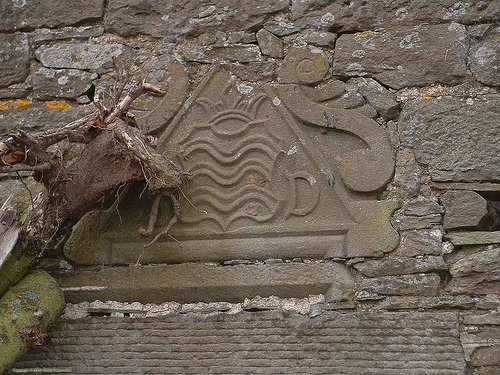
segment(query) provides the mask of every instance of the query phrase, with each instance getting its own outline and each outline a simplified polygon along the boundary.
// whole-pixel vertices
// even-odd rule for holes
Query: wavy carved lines
[[[261,179],[253,184],[260,185],[264,185],[271,180],[271,174],[266,170],[255,165],[250,165],[243,168],[235,174],[227,173],[226,176],[221,176],[218,172],[211,169],[205,165],[206,166],[195,170],[193,174],[193,178],[203,177],[207,177],[217,184],[223,186],[233,186],[244,180],[248,183],[258,175]],[[197,167],[202,167],[199,163]]]

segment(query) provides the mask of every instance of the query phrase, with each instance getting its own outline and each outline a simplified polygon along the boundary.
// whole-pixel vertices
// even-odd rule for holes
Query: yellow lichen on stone
[[[373,33],[373,31],[369,30],[368,31],[360,32],[355,33],[354,35],[357,37],[361,38],[365,38],[369,35]]]
[[[31,103],[30,100],[24,98],[22,99],[10,100],[8,101],[13,107],[15,109],[29,105]]]
[[[11,108],[16,109],[29,105],[31,103],[29,99],[21,98],[23,99],[19,99],[4,101],[0,101],[0,110],[4,111],[9,109],[9,107],[13,107]]]
[[[422,93],[421,96],[423,99],[430,99],[433,97],[427,93]]]
[[[70,107],[70,104],[66,103],[65,101],[59,100],[53,100],[51,101],[47,101],[45,102],[47,107],[57,109],[65,109]]]

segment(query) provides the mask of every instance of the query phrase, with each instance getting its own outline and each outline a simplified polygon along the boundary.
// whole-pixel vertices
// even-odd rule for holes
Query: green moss
[[[19,240],[9,256],[0,268],[0,297],[13,285],[20,281],[27,273],[35,258],[35,255],[30,254],[25,250],[26,242]]]
[[[22,355],[26,347],[25,339],[23,338],[22,331],[34,327],[39,327],[42,332],[46,330],[50,324],[54,323],[61,313],[65,305],[63,292],[52,277],[44,271],[37,271],[28,275],[19,283],[6,292],[0,300],[0,373],[14,364],[17,359]]]

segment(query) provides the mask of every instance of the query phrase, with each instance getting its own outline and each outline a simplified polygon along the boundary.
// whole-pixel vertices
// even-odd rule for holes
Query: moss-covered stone
[[[0,301],[0,374],[15,363],[16,359],[20,357],[29,343],[38,342],[40,337],[32,336],[42,336],[47,327],[57,319],[61,313],[65,304],[63,292],[52,277],[44,271],[37,271],[28,275],[19,283],[4,294]]]

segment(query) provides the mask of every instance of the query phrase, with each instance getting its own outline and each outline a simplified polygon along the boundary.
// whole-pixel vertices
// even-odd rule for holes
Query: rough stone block
[[[356,78],[349,81],[352,82],[358,87],[358,92],[362,94],[366,99],[377,111],[385,120],[389,120],[398,116],[400,106],[396,99],[395,94],[388,90],[373,79],[367,78]]]
[[[402,145],[413,148],[418,162],[428,165],[431,178],[435,181],[449,181],[453,182],[468,181],[496,181],[500,179],[500,154],[497,149],[500,141],[500,124],[497,120],[500,116],[500,96],[494,95],[465,99],[458,97],[447,97],[412,100],[405,105],[400,116],[399,127]]]
[[[440,205],[435,201],[427,199],[422,199],[418,200],[413,200],[405,203],[403,207],[403,211],[404,215],[413,216],[425,216],[437,214],[443,214],[444,212]]]
[[[63,98],[75,99],[88,90],[92,85],[93,80],[97,78],[96,74],[74,69],[50,69],[42,67],[32,75],[34,97],[38,99],[48,99],[56,97]]]
[[[0,87],[5,87],[12,84],[24,82],[29,73],[29,53],[28,36],[21,34],[0,34]],[[1,19],[5,19],[4,15],[2,15]]]
[[[467,255],[450,265],[450,272],[453,277],[461,277],[481,273],[491,272],[500,269],[500,247],[493,247]]]
[[[202,2],[194,0],[181,1],[161,0],[111,0],[108,4],[105,25],[108,30],[123,36],[128,36],[140,34],[146,34],[158,37],[174,37],[190,34],[199,35],[206,32],[217,31],[238,31],[252,29],[263,23],[267,14],[281,11],[289,7],[289,2],[285,0],[272,1],[268,0],[259,0],[250,2],[226,0],[218,0],[209,2]]]
[[[35,1],[27,0],[17,0],[15,1],[2,1],[0,4],[0,13],[2,16],[0,19],[0,31],[10,31],[33,29],[43,27],[54,28],[63,26],[67,26],[90,20],[95,20],[103,16],[104,0],[87,0],[83,7],[81,1],[77,0],[67,0],[55,3],[50,0],[39,0]]]
[[[366,278],[362,280],[362,290],[367,292],[388,295],[408,295],[431,296],[437,295],[440,287],[440,277],[435,274],[420,274],[416,275],[386,276],[375,278]]]
[[[97,37],[103,35],[104,31],[104,26],[97,26],[91,25],[93,26],[67,27],[55,30],[51,29],[38,29],[33,31],[29,36],[32,43],[36,45],[49,41],[69,39],[86,39],[92,37]]]
[[[481,347],[476,349],[473,353],[471,357],[471,364],[474,366],[500,366],[500,345],[495,345],[493,346]]]
[[[480,314],[475,313],[464,315],[462,316],[462,320],[464,324],[477,325],[500,325],[500,312],[494,312],[490,313]]]
[[[432,255],[437,255],[441,254],[442,248],[442,232],[438,229],[426,229],[422,230],[409,230],[400,232],[401,238],[400,244],[397,250],[396,249],[398,255],[411,257],[417,255],[423,255],[427,254]]]
[[[472,245],[491,244],[500,244],[500,231],[491,232],[481,231],[475,232],[456,232],[447,234],[447,238],[456,246]]]
[[[335,42],[337,38],[337,34],[325,31],[306,30],[303,35],[304,40],[309,44],[314,45],[321,47],[325,47],[334,48]]]
[[[403,25],[412,25],[426,23],[433,24],[448,23],[453,21],[466,24],[485,23],[489,21],[498,20],[500,13],[500,6],[497,2],[445,0],[438,2],[426,0],[396,2],[364,1],[353,1],[349,2],[335,1],[316,1],[292,0],[292,13],[295,27],[313,26],[317,28],[333,28],[341,32],[350,31],[371,30],[383,27],[392,28]]]
[[[263,55],[265,55],[276,58],[283,58],[283,41],[265,29],[261,29],[256,35],[259,46]]]
[[[449,191],[441,195],[440,199],[445,209],[444,222],[444,229],[450,229],[468,228],[475,229],[487,229],[488,225],[488,205],[486,200],[476,192],[463,190],[461,191]]]
[[[225,46],[209,46],[189,45],[190,44],[179,47],[179,52],[183,59],[187,61],[206,63],[213,63],[230,61],[234,61],[242,63],[246,63],[260,61],[262,57],[259,47],[251,44],[237,44]]]
[[[71,368],[73,374],[130,374],[138,372],[185,374],[328,374],[418,375],[463,375],[466,367],[459,339],[459,328],[457,314],[448,312],[432,312],[348,313],[328,312],[312,318],[291,312],[274,312],[245,312],[238,314],[179,314],[150,318],[127,318],[99,317],[61,321],[50,333],[52,338],[49,344],[41,348],[33,348],[17,364],[16,368],[43,367]]]
[[[19,99],[5,102],[0,102],[0,104],[5,104],[5,109],[0,111],[0,134],[6,134],[10,131],[20,128],[26,131],[38,131],[60,127],[93,112],[96,109],[91,105],[83,106],[71,105],[63,101],[31,102],[26,99]]]
[[[412,27],[404,27],[380,31],[351,34],[345,34],[339,37],[336,43],[333,69],[333,73],[342,76],[357,76],[370,75],[382,83],[396,89],[408,86],[417,86],[428,85],[438,82],[446,84],[453,84],[460,83],[466,75],[467,47],[467,34],[465,26],[457,24],[449,25],[423,25]]]
[[[115,43],[103,44],[80,43],[68,42],[51,46],[43,46],[38,48],[35,53],[37,57],[41,62],[43,66],[50,68],[59,68],[78,69],[96,71],[100,73],[112,68],[112,61],[113,57],[118,57],[123,58],[127,48],[124,45]]]
[[[383,310],[401,310],[432,309],[472,309],[475,305],[476,299],[470,296],[463,295],[465,296],[449,296],[427,297],[422,297],[406,296],[402,297],[398,296],[388,296],[382,301],[376,304],[375,308]]]
[[[470,67],[471,71],[476,79],[480,82],[487,85],[496,86],[500,85],[500,43],[498,42],[500,38],[500,27],[497,25],[489,25],[487,32],[481,34],[481,38],[473,40],[469,53]]]
[[[66,300],[72,303],[97,300],[136,301],[146,303],[160,303],[166,301],[176,301],[181,303],[222,301],[241,302],[246,298],[271,296],[304,298],[311,294],[323,294],[334,291],[342,299],[348,299],[353,296],[354,280],[345,267],[336,263],[315,263],[309,264],[291,263],[256,265],[221,266],[195,263],[188,264],[148,266],[136,266],[113,268],[92,272],[81,271],[58,277],[58,281],[65,292]]]
[[[478,295],[496,294],[500,294],[500,271],[497,270],[485,273],[475,274],[469,276],[452,278],[445,288],[445,290],[453,294],[480,294]]]
[[[423,258],[406,258],[400,257],[390,258],[386,258],[379,260],[371,260],[355,264],[354,267],[364,275],[370,277],[386,276],[391,275],[401,275],[437,271],[447,271],[447,266],[441,256],[428,256]]]

